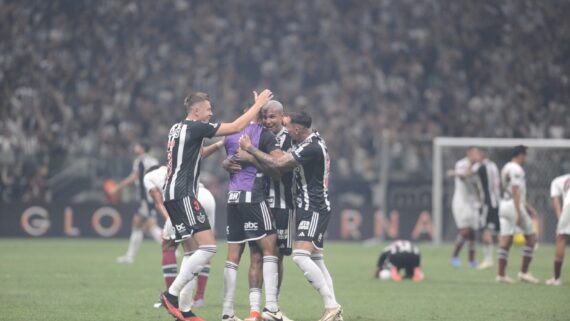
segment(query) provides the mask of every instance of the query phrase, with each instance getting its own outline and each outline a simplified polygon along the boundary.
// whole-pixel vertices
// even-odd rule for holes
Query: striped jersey
[[[293,202],[293,192],[292,188],[293,182],[293,172],[287,172],[282,175],[281,180],[275,180],[271,178],[267,197],[267,201],[270,208],[287,209],[291,209],[294,207]],[[279,148],[285,152],[291,152],[293,147],[292,140],[286,128],[282,127],[281,131],[276,134],[276,140]]]
[[[214,136],[219,128],[220,123],[212,123],[190,120],[185,120],[172,126],[169,132],[167,150],[167,177],[163,192],[165,201],[181,199],[187,196],[197,198],[197,186],[200,174],[201,152],[205,138],[210,138]]]
[[[142,200],[148,200],[146,196],[144,185],[144,177],[146,172],[153,166],[158,165],[158,160],[155,158],[145,153],[145,154],[138,156],[133,162],[133,167],[132,171],[137,172],[138,176],[138,180],[137,182],[139,191],[137,196]]]
[[[294,169],[296,204],[297,208],[303,209],[307,211],[330,211],[330,203],[328,197],[328,184],[330,172],[330,159],[328,151],[324,141],[316,131],[309,136],[293,150],[292,156],[301,164]]]
[[[488,159],[484,159],[482,162],[478,163],[473,167],[473,171],[477,173],[482,187],[483,198],[486,205],[493,208],[498,208],[501,195],[501,179],[498,167],[494,162]]]

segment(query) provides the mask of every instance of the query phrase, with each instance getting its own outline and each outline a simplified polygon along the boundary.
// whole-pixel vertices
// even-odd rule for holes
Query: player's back
[[[520,194],[520,200],[521,204],[526,203],[526,181],[524,169],[518,164],[512,161],[504,165],[501,171],[501,180],[503,189],[502,201],[512,201],[512,190],[513,186],[518,186]]]
[[[564,206],[570,206],[570,174],[566,174],[556,177],[551,183],[551,197],[562,197]]]

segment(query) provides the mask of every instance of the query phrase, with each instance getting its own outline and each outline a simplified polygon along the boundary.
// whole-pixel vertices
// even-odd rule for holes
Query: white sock
[[[261,303],[261,291],[263,291],[259,288],[250,288],[249,291],[250,311],[256,311],[261,312],[261,307],[260,309]]]
[[[332,278],[326,266],[325,266],[323,254],[314,254],[310,257],[317,266],[318,266],[321,271],[330,290],[334,301],[336,301],[336,297],[334,292],[334,288]]]
[[[487,244],[489,245],[484,245],[483,249],[484,257],[484,261],[488,262],[492,262],[493,260],[493,245],[491,244]]]
[[[234,316],[234,298],[237,280],[238,265],[230,261],[226,261],[224,271],[224,287],[223,310],[222,315]]]
[[[303,271],[306,278],[312,285],[316,289],[318,290],[323,300],[326,309],[334,308],[338,307],[338,304],[335,300],[326,282],[322,272],[318,266],[311,259],[311,253],[307,251],[303,250],[293,250],[293,260],[299,267]]]
[[[156,242],[161,243],[162,243],[162,229],[161,229],[157,226],[155,226],[150,229],[150,233],[152,237]]]
[[[187,283],[191,281],[213,257],[216,252],[216,245],[206,245],[204,246],[200,246],[198,250],[184,261],[183,261],[178,275],[172,284],[169,289],[169,293],[176,296],[180,295],[181,291]],[[182,300],[184,298],[179,298]]]
[[[193,301],[193,295],[195,287],[197,283],[197,279],[195,278],[194,278],[184,286],[180,293],[179,302],[179,310],[182,312],[187,312],[191,310],[192,309]]]
[[[274,313],[280,309],[277,302],[278,272],[278,257],[274,256],[263,256],[263,278],[265,286],[266,304],[266,308]]]
[[[126,255],[128,257],[134,259],[134,258],[140,247],[144,237],[142,229],[133,229],[131,233],[129,241],[128,249]]]

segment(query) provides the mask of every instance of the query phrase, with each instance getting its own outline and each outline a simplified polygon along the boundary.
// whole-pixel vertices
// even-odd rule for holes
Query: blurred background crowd
[[[305,109],[314,117],[314,125],[326,140],[333,159],[333,180],[355,186],[379,181],[383,161],[388,161],[390,181],[431,179],[432,139],[437,136],[559,138],[570,137],[570,33],[570,2],[518,0],[488,1],[399,0],[203,1],[168,0],[154,1],[0,1],[0,202],[39,200],[49,201],[61,195],[84,199],[98,199],[104,178],[120,179],[130,173],[133,157],[132,144],[140,139],[151,143],[151,154],[164,161],[166,136],[171,125],[184,117],[183,98],[192,91],[205,91],[212,95],[215,121],[230,121],[252,101],[251,90],[270,88],[289,110]],[[205,178],[215,194],[227,176],[218,166],[221,155],[213,162],[205,162]]]

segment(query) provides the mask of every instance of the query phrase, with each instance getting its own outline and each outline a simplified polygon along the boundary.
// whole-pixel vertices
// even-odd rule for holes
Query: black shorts
[[[271,213],[265,201],[260,203],[231,203],[227,204],[227,243],[241,243],[258,240],[268,235],[275,233],[273,218]]]
[[[307,211],[303,209],[297,208],[295,212],[296,230],[296,241],[303,241],[312,242],[316,249],[323,249],[324,235],[327,229],[330,218],[330,211],[320,211],[322,212]]]
[[[195,233],[211,229],[208,218],[204,209],[200,203],[196,198],[189,196],[183,197],[185,198],[175,200],[165,201],[164,205],[168,213],[175,231],[176,238],[176,242],[179,242],[187,238],[189,238]]]
[[[272,208],[271,211],[275,219],[275,223],[277,232],[277,246],[281,254],[286,255],[291,255],[295,229],[295,218],[293,209],[288,209]]]
[[[495,233],[499,233],[500,231],[499,209],[498,207],[484,207],[483,210],[485,217],[485,224],[483,228],[490,231]]]
[[[397,253],[390,255],[389,260],[391,264],[399,270],[404,269],[406,278],[412,278],[415,268],[420,266],[421,260],[420,254],[410,253]]]
[[[149,202],[146,200],[140,200],[140,205],[136,213],[146,219],[152,218],[156,218],[157,214],[156,210],[153,203]]]

